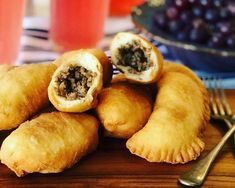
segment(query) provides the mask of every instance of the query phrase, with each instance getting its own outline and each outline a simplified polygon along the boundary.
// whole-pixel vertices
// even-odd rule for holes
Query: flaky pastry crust
[[[102,50],[94,49],[82,49],[80,50],[68,52],[63,55],[54,62],[58,67],[53,75],[52,79],[48,88],[48,95],[51,102],[57,110],[65,112],[83,112],[92,108],[97,105],[97,96],[100,91],[104,85],[109,83],[112,77],[112,66],[106,56]],[[71,65],[74,66],[78,66],[83,67],[89,71],[92,71],[95,75],[91,85],[85,96],[79,99],[68,100],[67,98],[58,95],[56,91],[58,84],[56,80],[59,74],[60,74]]]
[[[57,173],[62,171],[67,168],[71,167],[85,155],[90,152],[96,149],[98,142],[98,121],[93,116],[86,114],[73,114],[58,112],[54,112],[50,113],[44,113],[32,120],[24,123],[11,133],[4,141],[1,147],[0,154],[1,162],[6,165],[20,177],[32,172],[47,173]]]
[[[44,107],[49,103],[47,92],[47,88],[50,82],[52,75],[57,67],[52,64],[30,64],[17,67],[10,66],[6,65],[0,67],[0,95],[1,99],[0,104],[0,130],[4,130],[11,129],[16,127]]]
[[[127,142],[126,145],[130,152],[143,158],[151,162],[165,162],[174,164],[179,163],[185,163],[196,159],[204,149],[204,143],[201,138],[204,129],[209,120],[210,114],[209,107],[209,103],[207,91],[200,79],[189,69],[181,65],[170,63],[165,63],[164,67],[163,74],[158,83],[158,91],[153,111],[145,127],[132,136]]]
[[[126,32],[121,32],[114,36],[110,46],[111,62],[119,69],[123,72],[127,79],[133,82],[145,84],[152,83],[156,81],[160,77],[162,69],[163,63],[163,58],[161,54],[155,46],[151,43],[142,37],[138,35]],[[131,65],[123,65],[123,62],[127,62],[126,59],[130,59],[127,61],[136,61],[134,62],[129,62],[130,64],[135,63],[139,65],[139,68],[136,67],[136,65],[134,69]],[[126,52],[123,53],[119,52],[124,48]],[[141,57],[141,54],[145,56],[146,57]],[[136,56],[136,59],[131,57]],[[139,53],[135,55],[134,52]],[[130,51],[129,55],[126,54]],[[123,54],[126,57],[122,57]],[[135,70],[139,69],[141,70]]]
[[[98,96],[98,104],[95,109],[102,124],[105,130],[106,135],[111,137],[122,138],[128,138],[132,136],[132,135],[143,127],[147,121],[152,110],[152,101],[151,96],[146,87],[144,86],[133,84],[126,82],[122,76],[117,76],[117,78],[114,77],[110,86],[106,88],[104,88]]]

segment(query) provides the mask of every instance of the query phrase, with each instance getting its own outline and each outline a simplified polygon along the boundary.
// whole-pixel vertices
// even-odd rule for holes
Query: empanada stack
[[[210,115],[207,91],[199,78],[189,69],[181,65],[164,62],[161,54],[154,45],[138,35],[127,33],[119,33],[114,38],[110,47],[111,61],[123,74],[116,75],[110,84],[113,72],[110,61],[103,51],[96,49],[83,49],[67,52],[50,64],[39,64],[16,67],[8,65],[0,66],[0,122],[0,130],[16,128],[4,141],[1,147],[0,154],[1,162],[6,165],[20,177],[32,172],[47,173],[57,173],[72,166],[84,156],[96,149],[98,142],[98,135],[99,121],[91,113],[95,112],[101,123],[106,135],[117,138],[128,139],[126,145],[130,152],[151,162],[185,163],[195,159],[202,153],[205,144],[202,139],[202,134],[209,120]],[[59,112],[44,113],[40,114],[31,119],[41,109],[48,104],[49,100]],[[157,93],[152,92],[156,86]],[[95,111],[90,112],[91,108]]]

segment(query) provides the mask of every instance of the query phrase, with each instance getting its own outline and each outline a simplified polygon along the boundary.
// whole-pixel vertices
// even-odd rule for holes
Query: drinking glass
[[[96,47],[97,44],[103,36],[105,19],[108,13],[109,5],[109,0],[51,0],[51,8],[50,31],[50,38],[53,44],[55,50],[62,52],[75,49],[84,48]]]
[[[25,0],[0,0],[0,63],[14,64],[17,58],[20,47],[20,38],[22,30],[22,22],[24,13],[25,5]]]

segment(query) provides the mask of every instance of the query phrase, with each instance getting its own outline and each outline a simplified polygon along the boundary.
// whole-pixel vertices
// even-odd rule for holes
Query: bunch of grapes
[[[154,22],[156,27],[160,28],[179,40],[184,41],[202,44],[206,45],[211,48],[227,48],[231,50],[235,50],[235,0],[168,0],[167,5],[165,10],[160,12],[158,10],[154,15]]]

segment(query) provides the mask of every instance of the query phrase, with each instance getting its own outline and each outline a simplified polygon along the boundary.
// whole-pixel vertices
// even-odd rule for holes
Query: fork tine
[[[217,84],[218,82],[218,88],[220,88],[219,90],[223,106],[224,106],[226,116],[227,115],[232,115],[232,111],[230,106],[227,100],[227,98],[224,91],[223,87],[221,83],[221,79],[216,79],[218,80]]]
[[[216,103],[219,110],[220,115],[223,115],[224,117],[225,113],[224,107],[223,105],[222,98],[220,90],[221,90],[219,84],[218,78],[214,78],[212,79],[214,83],[214,88],[213,86],[214,90]]]
[[[213,83],[212,85],[211,79],[210,79],[206,77],[207,78],[203,78],[204,82],[205,83],[208,90],[210,103],[211,112],[215,115],[218,115],[218,111],[215,99],[214,95],[215,96],[213,88]]]
[[[227,100],[224,90],[222,86],[221,80],[220,78],[212,77],[203,77],[202,79],[204,82],[208,90],[210,99],[211,109],[212,113],[215,115],[232,115],[232,111],[230,106]]]

